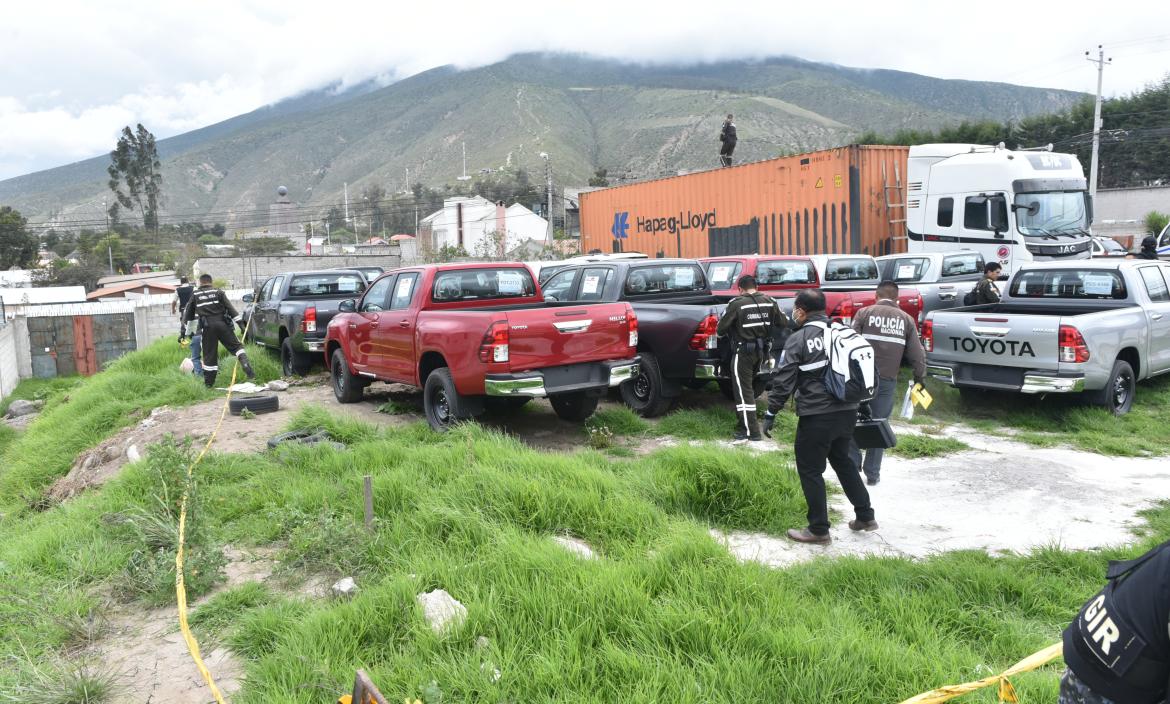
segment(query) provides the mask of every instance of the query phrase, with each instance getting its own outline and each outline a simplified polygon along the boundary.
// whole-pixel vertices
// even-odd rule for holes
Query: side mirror
[[[548,294],[544,296],[544,301],[547,302],[557,302],[558,300],[556,296],[552,294]]]
[[[989,223],[992,229],[997,233],[1002,233],[1009,229],[1007,214],[1006,199],[1001,195],[988,197],[988,203],[990,208],[989,217]]]
[[[338,308],[339,312],[348,313],[356,312],[356,303],[354,299],[347,299],[340,302]]]
[[[1086,194],[1086,200],[1087,222],[1091,225],[1094,220],[1094,197]]]
[[[248,303],[254,302],[254,298],[253,294],[249,293],[245,294],[242,298],[243,302]]]

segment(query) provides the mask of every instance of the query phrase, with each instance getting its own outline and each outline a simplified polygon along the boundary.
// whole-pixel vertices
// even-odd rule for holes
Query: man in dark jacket
[[[222,290],[213,287],[211,275],[203,274],[199,278],[200,286],[192,296],[184,310],[181,325],[180,339],[185,338],[187,323],[198,318],[202,332],[202,362],[205,385],[213,388],[218,372],[218,347],[221,342],[239,360],[249,380],[255,376],[243,346],[235,334],[232,323],[240,324],[242,329],[241,317],[234,308]]]
[[[876,290],[877,300],[875,304],[861,309],[853,317],[852,327],[873,346],[879,381],[876,394],[869,404],[871,417],[875,419],[890,418],[895,401],[897,378],[903,359],[911,364],[915,383],[922,383],[926,375],[925,352],[920,340],[915,319],[898,307],[899,291],[897,284],[886,280]],[[877,485],[880,480],[880,471],[884,450],[879,448],[866,449],[862,468],[870,486]],[[855,460],[861,455],[858,450]]]
[[[202,334],[197,320],[188,320],[186,326],[180,329],[180,338],[185,335],[190,338],[190,358],[192,362],[193,372],[197,376],[202,375],[201,348]],[[196,289],[185,275],[180,280],[180,286],[176,288],[176,300],[172,304],[172,313],[176,313],[176,308],[181,321],[187,306]]]
[[[757,282],[754,276],[744,274],[737,282],[740,295],[730,302],[718,323],[717,335],[729,337],[733,357],[731,367],[733,394],[736,405],[737,427],[734,437],[736,442],[761,440],[754,387],[754,380],[762,362],[768,358],[773,328],[787,326],[787,320],[775,301],[757,290]]]
[[[857,418],[858,404],[838,401],[829,391],[824,382],[824,374],[829,362],[825,341],[829,320],[826,314],[824,294],[817,290],[804,290],[795,298],[793,317],[800,328],[788,338],[778,370],[768,389],[769,406],[764,425],[765,432],[770,433],[776,415],[795,392],[796,412],[799,417],[794,445],[796,466],[808,508],[806,528],[787,530],[788,537],[798,542],[825,544],[831,543],[829,517],[823,476],[827,462],[831,465],[855,511],[856,518],[847,524],[854,531],[872,531],[878,528],[868,492],[860,477],[853,453],[853,433]]]
[[[732,155],[736,146],[737,138],[736,127],[733,121],[733,115],[728,114],[721,130],[720,139],[722,146],[720,152],[721,166],[726,167],[732,165]]]
[[[1083,606],[1077,617],[1063,633],[1063,655],[1067,668],[1060,685],[1058,704],[1156,704],[1169,701],[1170,693],[1170,540],[1133,560],[1122,562],[1111,562],[1106,574],[1107,585]]]
[[[1140,259],[1153,260],[1159,259],[1157,249],[1155,236],[1149,235],[1142,240],[1140,250],[1136,257]]]
[[[984,276],[975,286],[974,290],[975,296],[975,305],[999,303],[1001,299],[1001,294],[995,282],[999,279],[1002,269],[1001,265],[997,262],[992,261],[985,264]]]

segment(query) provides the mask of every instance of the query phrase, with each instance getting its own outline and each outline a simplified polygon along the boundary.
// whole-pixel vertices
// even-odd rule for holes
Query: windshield
[[[673,292],[705,290],[706,284],[702,270],[697,264],[670,264],[666,265],[644,266],[630,269],[624,290],[627,295],[656,294]]]
[[[734,288],[739,275],[742,269],[742,263],[731,261],[713,261],[711,262],[706,262],[705,266],[711,286],[713,290],[722,290]]]
[[[800,284],[812,284],[816,283],[815,271],[810,260],[774,260],[759,262],[757,270],[757,282],[762,285]]]
[[[850,258],[852,259],[829,259],[826,265],[825,280],[831,282],[872,280],[878,278],[878,272],[874,260],[870,259]]]
[[[1015,194],[1014,207],[1019,231],[1026,236],[1045,237],[1064,235],[1086,235],[1089,227],[1085,192],[1081,191],[1068,192],[1021,193]]]
[[[435,302],[447,302],[535,296],[535,285],[528,270],[519,268],[482,268],[478,269],[443,271],[436,274],[433,287],[432,297]]]
[[[1091,269],[1040,269],[1020,272],[1012,281],[1010,290],[1012,297],[1027,298],[1090,299],[1124,300],[1127,295],[1124,283],[1119,272],[1113,270]]]

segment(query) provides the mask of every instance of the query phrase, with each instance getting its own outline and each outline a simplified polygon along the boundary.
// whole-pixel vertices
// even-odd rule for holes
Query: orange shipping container
[[[581,195],[582,252],[642,252],[651,256],[692,258],[756,253],[771,254],[862,253],[876,256],[905,250],[905,183],[909,147],[855,145],[586,192]]]

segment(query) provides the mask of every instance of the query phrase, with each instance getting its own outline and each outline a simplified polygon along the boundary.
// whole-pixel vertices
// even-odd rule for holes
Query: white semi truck
[[[1092,207],[1083,170],[1076,156],[1048,151],[1010,150],[1003,147],[966,144],[924,144],[910,147],[907,174],[906,220],[909,253],[972,250],[981,254],[986,262],[997,261],[1003,265],[1005,276],[1032,261],[1090,259]]]

